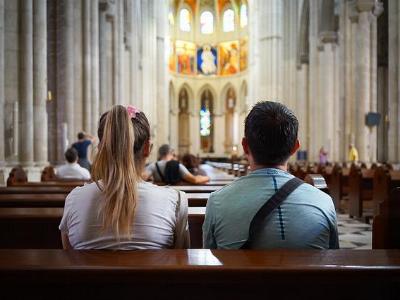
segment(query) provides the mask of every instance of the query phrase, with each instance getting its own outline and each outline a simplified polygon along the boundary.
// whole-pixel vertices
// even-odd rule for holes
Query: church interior
[[[116,294],[126,295],[128,281],[135,281],[141,291],[153,285],[175,294],[179,285],[196,300],[200,295],[236,298],[261,296],[260,288],[267,283],[261,280],[250,282],[259,273],[273,279],[269,285],[280,284],[273,276],[278,268],[280,278],[287,279],[297,288],[285,292],[289,298],[304,298],[303,288],[313,281],[337,298],[352,284],[351,295],[358,297],[394,299],[400,282],[400,254],[399,249],[400,204],[400,1],[392,0],[0,0],[0,225],[0,277],[9,283],[8,290],[17,285],[17,280],[9,275],[13,272],[36,293],[43,290],[43,283],[53,281],[62,287],[70,269],[77,269],[72,287],[84,292],[83,282],[91,282],[90,288],[97,289],[100,281],[109,280],[122,288]],[[175,186],[188,195],[188,214],[191,248],[202,249],[202,229],[207,201],[212,193],[248,175],[252,170],[242,144],[246,117],[259,101],[271,101],[285,104],[298,119],[300,148],[289,159],[287,171],[331,196],[336,213],[340,250],[310,254],[306,252],[255,252],[247,256],[241,252],[214,252],[205,249],[194,252],[177,252],[134,254],[98,254],[69,257],[63,253],[58,227],[67,195],[76,187],[90,182],[90,173],[85,180],[60,180],[56,169],[66,163],[66,151],[82,139],[88,140],[86,163],[92,164],[99,150],[98,130],[100,117],[115,105],[132,106],[146,115],[150,125],[151,150],[146,164],[156,162],[162,145],[169,145],[178,161],[190,154],[202,167],[209,183]],[[55,277],[50,271],[40,281],[20,272],[30,270],[34,275],[44,269],[60,271]],[[195,278],[202,278],[209,286],[194,296]],[[163,286],[160,272],[171,275],[169,288]],[[234,281],[244,288],[224,293],[221,289],[234,286]],[[357,273],[366,278],[363,284],[352,279]],[[373,283],[365,274],[373,274],[377,282]],[[180,267],[189,275],[186,279],[179,271]],[[101,286],[101,291],[108,295],[111,291]],[[333,283],[344,289],[340,292],[335,289]],[[221,273],[214,272],[212,267],[221,268]],[[297,282],[294,273],[304,277]]]

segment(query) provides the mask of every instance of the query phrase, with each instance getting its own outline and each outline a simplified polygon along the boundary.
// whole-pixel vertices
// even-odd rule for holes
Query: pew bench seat
[[[132,251],[74,251],[52,250],[0,250],[0,283],[3,298],[10,294],[13,299],[21,298],[38,299],[36,298],[69,299],[85,296],[98,299],[131,299],[135,298],[150,299],[186,298],[191,299],[255,299],[259,298],[300,299],[359,299],[363,298],[374,299],[397,298],[400,287],[400,250],[394,250],[329,250],[325,251],[303,250],[267,250],[263,251],[223,250],[154,250]]]

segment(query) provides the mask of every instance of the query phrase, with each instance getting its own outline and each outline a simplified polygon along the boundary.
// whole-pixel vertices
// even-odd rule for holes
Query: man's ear
[[[299,140],[297,139],[295,144],[292,150],[291,151],[291,155],[295,154],[296,152],[300,147],[301,146]]]
[[[248,155],[249,153],[249,149],[248,145],[247,140],[244,136],[242,139],[242,146],[245,154]]]
[[[146,140],[148,141],[145,141],[143,148],[143,155],[145,158],[149,157],[151,151],[151,147],[150,140]]]

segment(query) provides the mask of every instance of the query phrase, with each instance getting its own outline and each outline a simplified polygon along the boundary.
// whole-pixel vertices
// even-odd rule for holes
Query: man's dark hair
[[[168,155],[168,154],[173,152],[173,150],[171,146],[167,144],[163,144],[163,145],[159,147],[158,154],[158,159],[162,159],[164,157]]]
[[[265,101],[257,103],[252,109],[246,118],[245,123],[245,136],[250,150],[256,164],[270,166],[277,165],[285,163],[290,156],[292,150],[296,144],[298,132],[298,121],[294,114],[285,106],[276,102]]]
[[[85,138],[85,134],[83,132],[79,132],[77,135],[78,139],[80,140]]]
[[[78,157],[78,153],[76,149],[74,148],[69,148],[65,153],[65,158],[67,162],[72,163],[76,161],[77,161]]]

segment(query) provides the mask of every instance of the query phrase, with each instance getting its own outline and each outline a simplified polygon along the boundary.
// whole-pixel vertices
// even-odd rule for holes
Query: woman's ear
[[[146,140],[148,141],[145,141],[143,148],[143,154],[144,158],[146,158],[150,156],[150,154],[152,146],[150,142],[150,140]]]

